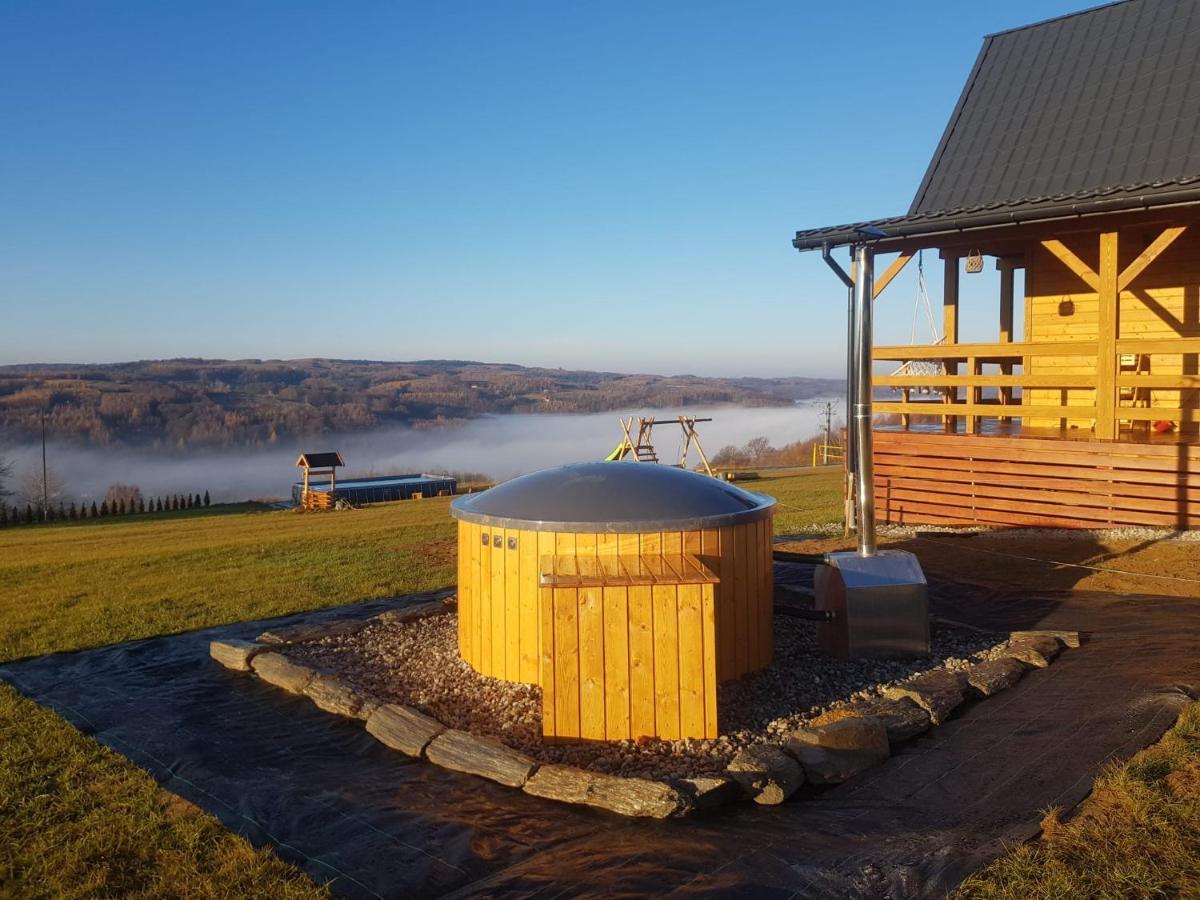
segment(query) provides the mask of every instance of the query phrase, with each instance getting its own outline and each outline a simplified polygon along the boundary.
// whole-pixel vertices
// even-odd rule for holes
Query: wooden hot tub
[[[481,493],[458,498],[450,509],[459,522],[459,647],[462,658],[483,675],[540,685],[543,691],[543,732],[550,737],[616,740],[652,735],[668,739],[718,736],[717,684],[769,665],[773,648],[771,540],[775,500],[683,469],[643,463],[596,462],[573,465],[528,474]]]

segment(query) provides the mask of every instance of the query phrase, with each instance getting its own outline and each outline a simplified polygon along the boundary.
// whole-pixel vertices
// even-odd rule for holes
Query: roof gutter
[[[1127,211],[1140,211],[1165,207],[1200,203],[1200,188],[1190,188],[1186,190],[1116,198],[1103,198],[1038,209],[1001,212],[989,211],[946,218],[931,218],[925,222],[884,221],[878,223],[887,229],[889,238],[913,238],[960,233],[978,229],[1020,225]],[[849,245],[860,239],[859,224],[832,230],[799,231],[792,243],[800,251]]]

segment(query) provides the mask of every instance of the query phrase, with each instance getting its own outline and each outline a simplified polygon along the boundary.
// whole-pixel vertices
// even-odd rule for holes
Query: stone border
[[[760,743],[737,752],[723,776],[680,779],[679,786],[651,779],[610,775],[559,764],[543,764],[491,737],[453,729],[423,712],[368,695],[338,677],[292,661],[277,649],[289,644],[354,633],[374,621],[404,623],[453,611],[457,602],[452,594],[359,620],[339,619],[317,624],[302,624],[263,632],[256,641],[229,639],[210,643],[210,656],[231,671],[252,673],[267,683],[310,699],[321,710],[364,722],[365,730],[388,748],[454,771],[475,775],[541,798],[589,806],[632,817],[667,818],[715,808],[746,798],[764,806],[783,803],[804,784],[833,785],[847,781],[888,759],[893,748],[944,722],[963,702],[989,697],[1015,684],[1029,669],[1047,667],[1064,647],[1080,647],[1078,631],[1020,631],[1009,634],[1008,655],[972,665],[966,670],[932,670],[885,689],[883,695],[830,711],[787,736],[782,743]]]

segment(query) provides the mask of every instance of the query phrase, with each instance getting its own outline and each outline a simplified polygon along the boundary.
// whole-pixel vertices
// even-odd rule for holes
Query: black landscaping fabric
[[[475,896],[640,896],[648,894],[773,897],[940,896],[1011,843],[1032,837],[1046,807],[1077,805],[1103,761],[1124,758],[1160,737],[1200,681],[1200,601],[1077,593],[1032,598],[935,583],[931,605],[938,616],[1005,630],[1045,627],[1081,630],[1085,644],[999,696],[970,706],[857,781],[769,808],[744,804],[682,820],[649,823],[561,805],[404,757],[377,744],[358,723],[339,719],[245,674],[229,673],[207,657],[207,644],[214,638],[253,638],[267,625],[376,613],[390,604],[378,603],[33,659],[0,667],[0,677],[150,772],[163,786],[209,811],[255,843],[267,845],[346,897]],[[778,564],[780,583],[811,584],[811,567]]]

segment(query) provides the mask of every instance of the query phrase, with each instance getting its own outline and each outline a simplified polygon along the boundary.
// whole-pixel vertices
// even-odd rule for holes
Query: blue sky
[[[1003,3],[603,3],[40,3],[6,3],[0,24],[0,362],[104,361],[181,356],[229,357],[466,358],[574,368],[725,375],[841,374],[845,293],[815,254],[798,254],[788,244],[795,229],[905,212],[985,33],[1081,9],[1078,0],[1007,0]],[[915,291],[912,268],[880,300],[877,342],[908,342]],[[990,339],[995,325],[992,275],[964,279],[963,339]],[[938,261],[926,261],[936,301]]]

